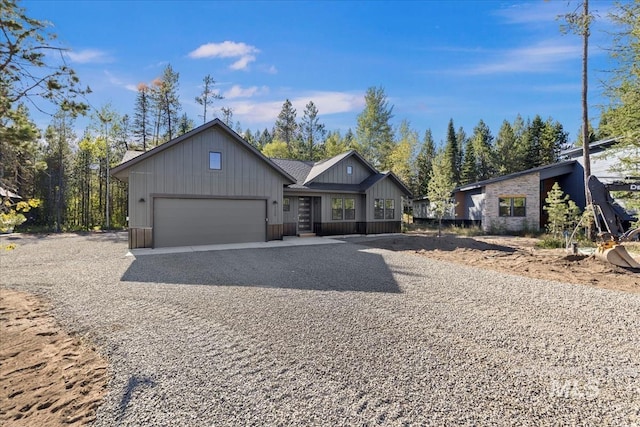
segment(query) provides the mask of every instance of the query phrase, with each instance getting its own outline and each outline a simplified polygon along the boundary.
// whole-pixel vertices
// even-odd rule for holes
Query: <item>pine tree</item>
[[[160,137],[160,130],[164,129],[165,132],[164,137],[165,141],[173,139],[181,107],[178,95],[179,73],[175,72],[169,63],[165,68],[161,78],[154,80],[152,88],[153,98],[157,114],[155,140],[158,141]]]
[[[310,161],[319,159],[318,155],[321,151],[317,146],[322,140],[326,132],[324,124],[320,124],[318,116],[318,111],[312,100],[306,106],[299,127],[303,143],[303,153],[302,158]]]
[[[388,157],[393,149],[393,133],[390,121],[393,116],[393,106],[389,106],[386,94],[383,88],[369,87],[365,95],[365,107],[361,114],[357,117],[357,125],[356,132],[358,144],[362,155],[375,166],[381,169],[389,169]]]
[[[207,113],[208,107],[213,105],[214,101],[224,99],[222,95],[213,89],[215,82],[211,76],[212,75],[206,75],[203,79],[203,89],[200,95],[194,98],[198,104],[203,106],[203,123],[207,123]]]
[[[533,121],[528,124],[523,136],[523,144],[526,150],[526,153],[524,158],[525,162],[524,169],[534,168],[542,165],[542,138],[545,125],[540,116],[536,115]]]
[[[563,127],[560,123],[549,118],[544,124],[540,141],[540,145],[541,151],[540,155],[541,165],[545,165],[552,164],[558,161],[561,150],[567,146],[568,138],[568,134],[564,131]]]
[[[475,151],[475,155],[477,160],[477,180],[485,180],[495,176],[495,171],[494,166],[495,162],[494,158],[493,137],[487,125],[481,119],[478,124],[474,129],[474,133],[472,139]]]
[[[138,142],[142,145],[143,151],[147,151],[148,142],[152,134],[150,118],[151,110],[151,89],[145,83],[139,83],[134,112],[133,134]]]
[[[476,155],[474,139],[469,139],[466,144],[466,148],[464,154],[464,158],[461,170],[460,179],[460,184],[463,185],[479,181],[478,164],[479,163]]]
[[[296,120],[296,111],[293,107],[289,99],[286,99],[275,123],[274,138],[285,142],[290,153],[294,148],[298,131],[298,126]]]
[[[416,174],[417,186],[415,194],[421,196],[427,194],[428,186],[432,168],[432,163],[435,156],[435,144],[433,139],[431,129],[426,129],[422,145],[416,159],[416,167],[417,171]]]
[[[456,184],[460,182],[460,170],[461,164],[459,152],[460,152],[453,122],[453,119],[450,119],[447,132],[447,137],[444,150],[445,154],[448,158],[448,164],[450,168],[450,178],[453,183]]]
[[[563,232],[574,226],[579,219],[581,212],[575,203],[571,201],[569,195],[565,195],[558,183],[556,181],[545,199],[545,204],[542,208],[548,213],[548,221],[547,228],[548,232],[556,238],[562,237]]]
[[[506,175],[518,171],[518,165],[519,163],[516,150],[517,142],[514,130],[510,123],[506,120],[504,120],[497,136],[495,147],[495,162],[498,175]]]
[[[177,125],[177,135],[175,136],[179,136],[184,134],[192,130],[195,126],[195,122],[191,119],[188,117],[186,113],[184,113],[179,117]]]

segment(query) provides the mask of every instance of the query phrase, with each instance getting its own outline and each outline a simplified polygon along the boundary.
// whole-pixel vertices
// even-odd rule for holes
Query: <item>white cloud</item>
[[[109,83],[115,86],[121,87],[126,89],[130,91],[137,92],[137,86],[136,84],[128,83],[124,81],[110,72],[106,70],[104,70],[104,74],[105,74]]]
[[[552,42],[546,42],[533,46],[512,49],[504,52],[492,61],[484,64],[480,64],[466,71],[465,74],[472,74],[476,75],[521,72],[531,73],[552,71],[558,67],[561,63],[581,57],[581,48],[578,44],[560,43],[556,40]]]
[[[256,47],[241,42],[225,41],[221,43],[208,43],[200,46],[188,54],[189,57],[194,59],[211,58],[239,58],[229,67],[234,70],[242,70],[247,68],[248,64],[256,60],[255,54],[260,52]]]
[[[360,111],[364,106],[364,93],[332,92],[315,91],[306,93],[289,99],[297,111],[298,118],[302,116],[305,106],[309,101],[313,101],[319,111],[319,117],[333,114],[346,113]],[[284,99],[276,101],[255,102],[247,101],[236,101],[228,104],[233,110],[234,117],[240,118],[243,123],[273,123],[282,109]]]
[[[99,50],[93,49],[84,49],[86,50],[74,51],[67,51],[66,54],[72,62],[85,64],[86,63],[102,63],[111,62],[112,60],[107,54],[107,53]]]
[[[226,99],[249,98],[254,96],[263,94],[268,93],[268,88],[265,86],[260,87],[254,86],[243,88],[239,85],[234,85],[223,94]]]

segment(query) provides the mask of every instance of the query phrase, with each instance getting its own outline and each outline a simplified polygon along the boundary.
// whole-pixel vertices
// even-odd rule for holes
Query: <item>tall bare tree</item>
[[[225,99],[222,95],[216,91],[213,90],[213,86],[215,85],[215,81],[210,75],[206,75],[203,79],[203,89],[200,95],[194,98],[198,104],[203,106],[203,123],[207,123],[207,111],[209,106],[213,105],[213,101]]]

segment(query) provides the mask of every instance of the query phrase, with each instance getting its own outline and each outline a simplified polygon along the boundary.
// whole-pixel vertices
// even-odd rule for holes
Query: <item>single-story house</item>
[[[584,190],[584,172],[581,146],[563,151],[560,156],[563,160],[554,164],[543,166],[454,188],[455,214],[444,218],[450,222],[466,224],[480,224],[484,231],[497,230],[521,231],[526,229],[539,230],[546,226],[548,218],[543,208],[548,193],[556,181],[562,189],[583,210],[586,204]],[[607,184],[625,178],[614,169],[620,152],[615,149],[615,138],[590,143],[590,155],[591,173]],[[429,213],[427,197],[413,199],[414,221],[419,222],[433,219],[433,215]]]
[[[353,150],[320,162],[308,162],[293,160],[269,159],[221,121],[216,119],[140,155],[127,154],[123,162],[112,170],[112,175],[128,184],[129,248],[180,246],[277,240],[286,235],[314,234],[323,235],[399,232],[401,228],[402,199],[411,195],[406,186],[392,172],[380,172]]]

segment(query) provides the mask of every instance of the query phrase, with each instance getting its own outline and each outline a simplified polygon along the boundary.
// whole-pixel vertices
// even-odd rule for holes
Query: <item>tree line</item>
[[[32,219],[27,224],[49,230],[86,230],[126,226],[127,204],[127,186],[116,180],[108,180],[109,169],[118,164],[127,150],[148,150],[187,132],[196,127],[196,121],[183,112],[178,94],[180,74],[168,64],[159,77],[138,87],[132,116],[116,111],[109,104],[92,110],[85,101],[91,89],[82,87],[76,73],[65,65],[57,66],[47,63],[45,50],[63,52],[54,43],[45,23],[33,19],[13,0],[0,0],[2,5],[3,47],[0,52],[0,186],[29,200],[41,200],[40,207],[24,213]],[[445,141],[435,142],[430,129],[418,131],[405,119],[394,126],[394,113],[383,87],[370,87],[365,94],[365,105],[352,128],[344,132],[327,130],[312,99],[308,101],[300,119],[290,100],[286,99],[271,129],[243,130],[239,122],[233,122],[233,109],[221,106],[223,97],[215,88],[215,80],[209,74],[203,78],[202,92],[193,100],[202,107],[197,123],[205,123],[216,116],[267,156],[314,161],[334,156],[348,150],[356,150],[380,170],[391,170],[405,182],[416,196],[428,195],[440,186],[448,191],[453,187],[556,162],[560,151],[570,144],[562,124],[550,117],[523,118],[519,115],[512,121],[505,120],[495,134],[482,119],[469,133],[449,120]],[[591,133],[590,138],[614,136],[621,137],[621,145],[640,148],[640,120],[635,112],[640,111],[640,76],[634,64],[640,63],[638,37],[640,6],[634,3],[618,5],[612,16],[621,29],[612,49],[618,65],[607,88],[611,102],[602,112],[599,127]],[[29,108],[43,109],[43,99],[58,107],[46,129],[38,129],[29,118]],[[625,157],[619,166],[638,176],[639,159],[637,154]],[[2,218],[17,214],[15,201],[5,197],[2,206]],[[78,115],[90,114],[90,123],[80,134],[76,134],[75,121]]]

